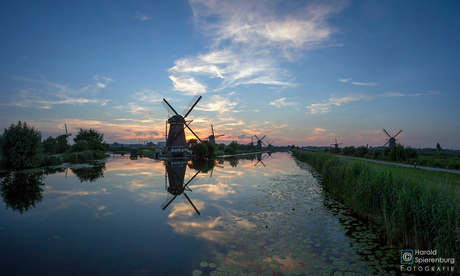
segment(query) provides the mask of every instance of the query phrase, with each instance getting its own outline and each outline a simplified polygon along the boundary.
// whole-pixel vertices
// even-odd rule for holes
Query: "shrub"
[[[81,152],[89,150],[89,146],[88,142],[83,140],[80,140],[73,144],[71,148],[71,152]]]
[[[35,130],[34,127],[30,127],[24,122],[19,121],[17,125],[13,124],[8,128],[5,128],[4,132],[0,137],[0,149],[3,163],[7,166],[17,169],[18,168],[28,168],[40,166],[43,161],[42,153],[43,151],[42,141],[40,132]]]
[[[208,148],[205,144],[201,143],[197,144],[192,147],[192,153],[201,158],[208,156]]]

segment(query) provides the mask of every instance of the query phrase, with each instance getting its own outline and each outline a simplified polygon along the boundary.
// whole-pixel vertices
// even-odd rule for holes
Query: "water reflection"
[[[3,198],[3,200],[6,204],[7,209],[10,208],[14,211],[19,211],[22,215],[25,210],[27,212],[31,207],[35,207],[36,203],[41,202],[43,197],[42,195],[44,183],[44,176],[42,172],[25,173],[23,172],[11,172],[1,176],[2,180],[1,181],[0,193]]]
[[[165,178],[167,190],[174,197],[171,199],[167,199],[164,203],[162,209],[165,210],[179,195],[184,195],[190,204],[195,210],[198,215],[200,215],[200,213],[191,200],[185,192],[186,190],[192,193],[192,190],[188,187],[200,172],[199,169],[185,184],[185,174],[188,162],[180,160],[168,160],[164,162],[166,171]]]
[[[81,183],[86,182],[94,182],[98,179],[104,177],[104,171],[106,170],[106,166],[105,163],[97,163],[92,166],[88,166],[76,168],[72,168],[71,170],[77,177],[80,181]],[[66,176],[67,174],[67,168],[66,170]]]

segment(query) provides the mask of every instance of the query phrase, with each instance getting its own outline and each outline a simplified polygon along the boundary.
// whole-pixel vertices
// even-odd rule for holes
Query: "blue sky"
[[[19,120],[26,122],[42,132],[43,138],[63,134],[65,122],[71,132],[76,134],[80,128],[93,128],[103,133],[106,141],[128,143],[139,139],[157,142],[164,141],[165,124],[168,114],[160,103],[164,97],[180,112],[198,92],[203,97],[188,118],[193,119],[192,127],[203,137],[210,135],[210,124],[214,125],[215,132],[226,134],[218,140],[227,143],[233,140],[248,144],[252,135],[267,135],[267,141],[279,145],[330,145],[336,137],[345,146],[382,146],[387,140],[382,128],[391,133],[403,130],[397,137],[402,145],[416,147],[434,147],[438,142],[445,148],[460,148],[460,93],[460,3],[455,1],[230,1],[193,0],[189,1],[10,1],[2,3],[0,11],[0,125],[2,129]]]

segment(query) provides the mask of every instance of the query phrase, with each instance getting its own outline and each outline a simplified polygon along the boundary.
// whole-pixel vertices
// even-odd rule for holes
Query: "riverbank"
[[[294,156],[301,161],[306,162],[320,172],[324,188],[338,197],[362,216],[371,220],[385,228],[388,239],[406,248],[422,250],[437,250],[439,257],[454,258],[460,260],[460,203],[460,176],[442,172],[423,171],[410,168],[394,167],[389,165],[369,163],[364,161],[344,159],[330,154],[301,151],[293,151]]]

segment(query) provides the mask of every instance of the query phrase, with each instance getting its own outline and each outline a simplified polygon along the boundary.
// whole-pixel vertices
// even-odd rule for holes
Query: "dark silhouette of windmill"
[[[185,174],[187,166],[187,162],[183,162],[181,161],[177,162],[173,161],[165,161],[165,183],[166,189],[173,197],[170,201],[168,197],[162,205],[162,210],[165,210],[172,202],[176,198],[181,195],[184,195],[185,197],[194,209],[199,216],[200,213],[191,200],[184,191],[192,191],[188,186],[195,180],[200,171],[197,171],[193,177],[185,183]]]
[[[173,107],[164,99],[162,103],[168,112],[168,114],[172,114],[174,115],[167,120],[167,124],[169,124],[169,132],[167,135],[166,150],[173,152],[173,156],[183,156],[183,151],[187,145],[185,135],[185,128],[188,128],[201,143],[201,140],[189,126],[192,121],[193,120],[187,121],[185,119],[190,113],[199,101],[201,100],[202,96],[196,95],[182,113],[180,116]]]
[[[73,133],[69,133],[67,129],[66,122],[65,124],[65,134],[60,135],[57,137],[63,137],[67,140],[67,144],[69,144],[69,138],[72,134]]]
[[[340,144],[341,146],[342,144],[343,143],[338,143],[337,138],[335,138],[335,144],[332,144],[330,145],[335,147],[335,149],[338,149]]]
[[[257,135],[253,135],[257,138],[257,143],[256,148],[260,149],[263,147],[261,146],[266,146],[264,142],[263,143],[263,139],[267,136],[265,135],[260,139]]]
[[[396,134],[392,136],[384,129],[383,130],[389,138],[387,142],[382,146],[384,147],[388,144],[390,145],[387,145],[391,148],[395,146],[396,146],[396,141],[395,137],[401,133],[402,131],[403,130],[399,130]]]
[[[211,126],[212,134],[207,138],[210,143],[215,144],[215,138],[220,137],[225,135],[223,134],[215,135],[214,130],[212,124]]]

